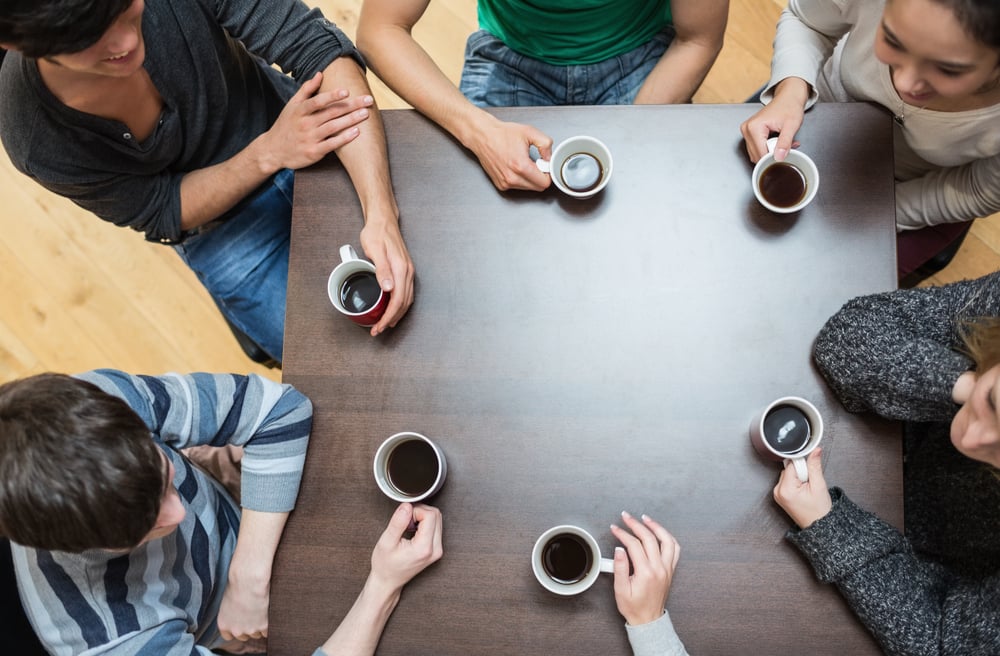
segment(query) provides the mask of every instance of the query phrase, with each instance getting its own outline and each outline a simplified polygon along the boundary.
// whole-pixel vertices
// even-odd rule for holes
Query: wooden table
[[[606,553],[616,545],[608,527],[623,510],[653,515],[674,533],[684,549],[667,608],[692,654],[875,654],[878,648],[832,587],[818,583],[806,561],[782,538],[791,523],[770,497],[780,469],[754,454],[747,430],[753,413],[778,396],[797,393],[814,401],[826,417],[825,464],[828,480],[895,525],[902,526],[899,425],[844,413],[811,364],[811,342],[824,321],[852,296],[895,288],[891,119],[868,105],[817,105],[798,136],[823,174],[817,199],[796,217],[773,215],[756,204],[738,125],[756,109],[750,105],[652,107],[505,109],[498,116],[537,126],[558,140],[586,133],[606,141],[615,157],[614,176],[605,192],[588,202],[568,199],[557,191],[497,193],[470,153],[412,110],[383,112],[405,239],[417,269],[416,302],[399,327],[375,339],[337,314],[326,299],[326,280],[342,243],[358,245],[361,211],[346,174],[335,160],[297,174],[289,283],[284,376],[315,402],[315,420],[301,494],[279,550],[271,599],[271,654],[306,654],[324,641],[349,609],[368,571],[371,550],[395,506],[374,484],[370,463],[380,441],[401,429],[421,432],[440,442],[449,460],[448,481],[433,501],[445,515],[445,557],[409,584],[379,646],[380,655],[630,654],[609,575],[576,598],[558,598],[544,591],[532,576],[529,555],[536,536],[555,523],[576,523],[593,532]]]

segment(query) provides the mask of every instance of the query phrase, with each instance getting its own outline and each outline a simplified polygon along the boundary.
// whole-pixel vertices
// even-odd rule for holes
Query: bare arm
[[[729,0],[675,0],[670,4],[676,35],[672,43],[644,82],[635,99],[635,104],[668,104],[689,102],[715,61],[722,47],[728,16]]]
[[[416,575],[442,556],[442,521],[440,512],[434,507],[404,503],[399,506],[373,550],[371,571],[357,600],[336,630],[322,647],[323,652],[329,656],[370,656],[374,653],[385,625],[399,600],[403,586]],[[403,536],[413,518],[418,524],[414,537],[408,540]]]
[[[536,145],[544,158],[550,157],[552,139],[531,126],[502,122],[466,99],[412,36],[412,28],[424,13],[430,0],[366,0],[362,8],[356,43],[374,72],[413,107],[445,129],[475,154],[497,188],[540,190],[548,187],[549,177],[540,172],[528,156],[529,145]]]
[[[243,508],[239,533],[218,618],[218,625],[223,638],[227,640],[234,638],[241,640],[267,637],[270,584],[274,556],[288,517],[288,513],[259,512]]]

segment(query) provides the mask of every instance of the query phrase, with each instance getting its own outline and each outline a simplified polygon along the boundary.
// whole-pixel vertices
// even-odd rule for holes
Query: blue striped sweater
[[[127,402],[148,425],[152,437],[176,467],[174,482],[187,514],[176,531],[125,554],[96,550],[75,554],[12,546],[21,599],[35,630],[53,655],[88,654],[140,655],[207,654],[222,642],[216,622],[239,529],[241,511],[222,486],[188,461],[178,450],[189,446],[230,444],[244,447],[241,481],[242,506],[258,511],[281,512],[292,510],[297,496],[313,414],[309,400],[294,389],[256,376],[195,374],[191,375],[138,376],[102,369],[79,376]]]

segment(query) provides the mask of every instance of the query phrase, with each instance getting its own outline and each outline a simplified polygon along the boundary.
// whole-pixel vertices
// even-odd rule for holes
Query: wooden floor
[[[108,225],[19,175],[0,150],[0,292],[3,310],[0,320],[0,381],[48,370],[74,372],[96,367],[114,367],[137,373],[161,373],[167,371],[254,371],[279,380],[281,371],[264,369],[246,359],[206,293],[171,249],[146,243],[138,233]],[[741,102],[767,80],[775,22],[784,3],[776,0],[732,0],[725,49],[696,98],[699,103]],[[448,75],[458,82],[465,38],[476,26],[475,0],[434,0],[414,33]],[[1000,267],[1000,216],[976,224],[953,264],[931,281],[937,283],[983,275]],[[362,0],[310,0],[353,37]],[[378,104],[385,109],[407,106],[376,79],[370,79]]]

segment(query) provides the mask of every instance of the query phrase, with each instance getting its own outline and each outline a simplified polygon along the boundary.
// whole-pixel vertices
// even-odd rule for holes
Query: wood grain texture
[[[811,654],[875,654],[879,651],[832,586],[821,585],[783,536],[789,521],[769,497],[779,466],[755,455],[746,436],[751,417],[776,397],[796,392],[813,400],[825,415],[825,472],[857,501],[898,526],[903,522],[899,425],[846,413],[811,365],[812,337],[846,297],[895,286],[890,117],[864,104],[818,106],[802,134],[818,144],[817,165],[828,173],[818,199],[795,217],[777,216],[758,206],[746,181],[750,169],[732,127],[755,107],[733,104],[669,107],[537,108],[495,110],[502,118],[536,125],[557,138],[585,132],[601,138],[615,154],[614,178],[602,194],[585,202],[556,192],[499,194],[455,142],[413,111],[385,111],[393,177],[409,229],[409,247],[418,267],[418,302],[397,328],[376,341],[322,303],[329,266],[328,244],[353,243],[360,206],[346,191],[349,179],[335,160],[302,172],[297,180],[289,290],[285,377],[311,398],[316,412],[302,492],[285,532],[272,587],[269,644],[278,654],[311,653],[349,609],[366,576],[371,550],[395,504],[381,495],[372,479],[371,460],[382,438],[412,429],[438,440],[450,462],[446,486],[433,500],[445,515],[444,558],[408,586],[380,644],[379,654],[626,654],[628,650],[608,576],[579,597],[564,600],[545,593],[533,579],[528,559],[534,539],[549,526],[569,522],[591,530],[607,554],[616,544],[607,527],[625,509],[663,519],[684,547],[683,563],[671,593],[670,612],[693,654],[781,653],[793,642]],[[839,139],[840,126],[850,121],[858,139]]]

